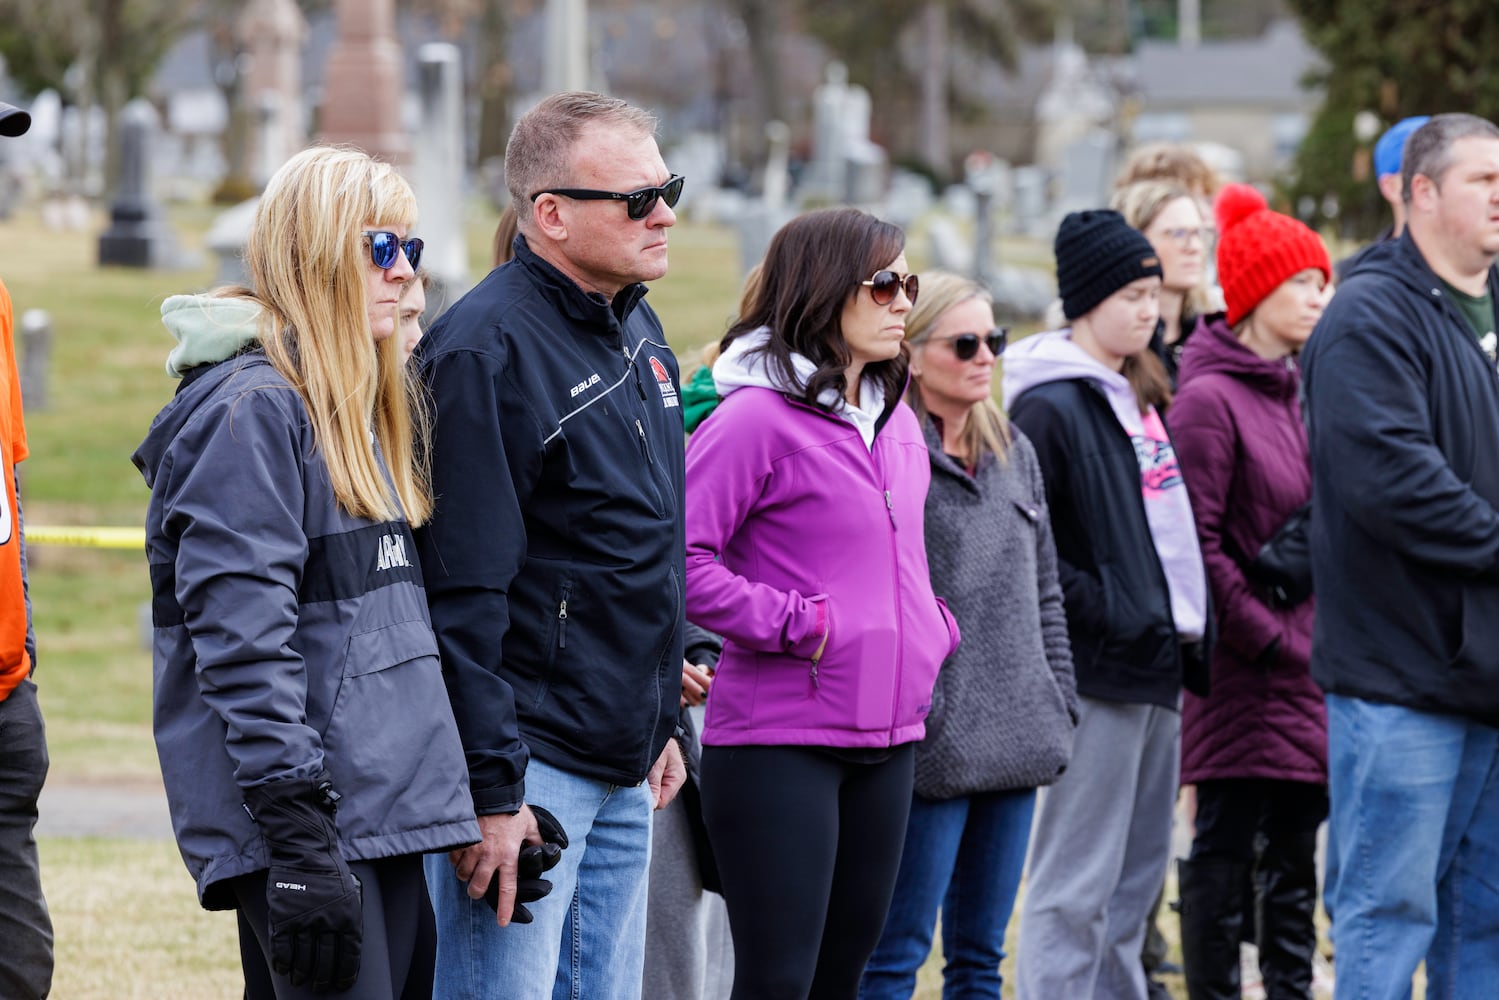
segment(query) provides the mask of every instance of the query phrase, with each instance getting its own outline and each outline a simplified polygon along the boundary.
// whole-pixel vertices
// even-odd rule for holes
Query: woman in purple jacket
[[[919,288],[905,261],[902,230],[853,208],[801,215],[777,232],[767,251],[759,290],[723,339],[713,375],[723,401],[692,436],[686,456],[687,618],[726,637],[702,732],[703,812],[718,863],[735,946],[734,998],[852,997],[881,930],[893,891],[913,785],[913,744],[922,737],[938,667],[957,644],[957,625],[932,593],[923,537],[923,513],[930,473],[926,444],[913,412],[900,399],[908,375],[903,320]]]
[[[1298,400],[1299,378],[1295,355],[1311,333],[1329,296],[1330,259],[1319,237],[1300,222],[1269,210],[1262,196],[1245,185],[1228,185],[1215,203],[1221,237],[1217,263],[1227,305],[1227,315],[1203,320],[1185,348],[1172,423],[1177,452],[1189,490],[1218,620],[1218,640],[1211,660],[1211,696],[1184,698],[1182,728],[1182,783],[1197,786],[1196,833],[1190,856],[1179,865],[1182,943],[1191,1000],[1239,998],[1239,937],[1258,836],[1262,836],[1259,962],[1268,999],[1310,998],[1315,941],[1315,832],[1327,813],[1325,706],[1309,672],[1313,606],[1309,597],[1293,605],[1264,582],[1255,561],[1264,545],[1311,496],[1308,448]]]

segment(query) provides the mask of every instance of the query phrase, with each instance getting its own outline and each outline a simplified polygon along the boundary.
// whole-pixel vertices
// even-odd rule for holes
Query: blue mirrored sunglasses
[[[400,240],[395,233],[388,231],[364,231],[362,235],[369,240],[370,253],[373,264],[382,269],[389,269],[396,263],[398,250],[404,253],[413,270],[418,268],[425,242],[419,238]]]

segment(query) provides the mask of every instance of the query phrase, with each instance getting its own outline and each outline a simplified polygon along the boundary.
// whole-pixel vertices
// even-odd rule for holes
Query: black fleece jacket
[[[1314,678],[1329,692],[1499,724],[1499,377],[1458,308],[1447,298],[1408,230],[1400,239],[1377,244],[1361,254],[1308,342],[1302,360],[1313,473],[1312,567],[1318,601],[1311,663]],[[1489,291],[1499,302],[1499,272],[1490,269]]]
[[[514,810],[523,800],[527,754],[574,773],[616,784],[636,784],[644,778],[676,726],[683,650],[683,426],[677,365],[639,283],[607,300],[585,291],[530,250],[522,237],[513,261],[495,270],[437,321],[420,345],[417,360],[434,402],[433,473],[436,513],[417,538],[443,670],[465,748],[476,810],[481,815]]]

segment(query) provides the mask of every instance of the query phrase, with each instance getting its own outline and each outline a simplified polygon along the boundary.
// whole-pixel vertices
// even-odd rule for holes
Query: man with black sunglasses
[[[667,237],[684,179],[667,171],[654,141],[655,118],[621,101],[577,91],[550,96],[518,121],[507,148],[507,184],[519,218],[513,260],[495,270],[433,325],[414,356],[435,400],[432,459],[437,511],[418,539],[432,619],[465,751],[482,843],[427,862],[440,936],[435,996],[550,999],[555,982],[590,1000],[637,1000],[641,991],[651,810],[668,804],[685,776],[675,741],[683,646],[683,429],[678,368],[653,311],[643,300],[647,283],[667,273]],[[518,849],[543,840],[528,803],[549,809],[571,841],[549,876],[556,890],[529,908],[532,923],[512,919]],[[482,897],[496,879],[499,904],[491,911]]]

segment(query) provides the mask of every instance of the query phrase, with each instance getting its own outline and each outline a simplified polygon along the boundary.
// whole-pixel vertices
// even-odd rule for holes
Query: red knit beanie
[[[1253,186],[1229,183],[1221,189],[1213,206],[1219,230],[1217,257],[1218,276],[1224,292],[1228,325],[1235,326],[1283,282],[1298,272],[1310,268],[1320,269],[1327,281],[1331,278],[1330,258],[1321,238],[1311,229],[1296,219],[1270,210],[1264,197]]]

